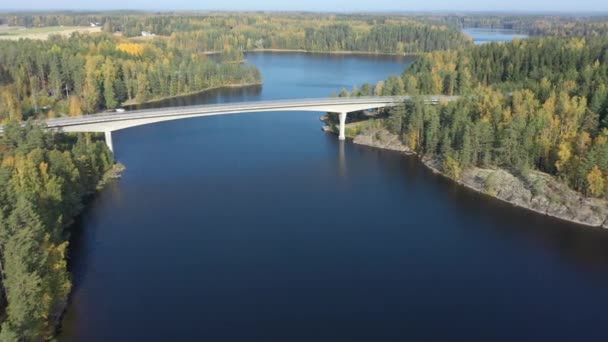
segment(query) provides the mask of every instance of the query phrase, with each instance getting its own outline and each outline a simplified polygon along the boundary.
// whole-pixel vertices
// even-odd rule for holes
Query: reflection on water
[[[461,186],[440,176],[435,176],[437,181],[446,187],[445,196],[452,202],[458,205],[458,208],[468,215],[473,215],[482,221],[482,225],[473,225],[469,227],[491,232],[501,239],[512,239],[542,251],[551,256],[557,256],[582,271],[595,273],[603,278],[608,286],[608,231],[604,229],[586,227],[543,215],[494,199]]]
[[[262,85],[253,85],[253,86],[233,88],[229,87],[220,88],[207,91],[201,93],[178,97],[171,98],[153,102],[137,105],[127,106],[123,107],[128,110],[173,107],[199,105],[213,103],[222,103],[229,102],[235,98],[244,101],[250,101],[259,100],[262,93]]]
[[[346,165],[345,146],[343,146],[347,143],[344,141],[339,141],[339,151],[338,158],[339,162],[340,176],[345,178],[346,174]]]
[[[428,170],[414,157],[338,141],[334,135],[320,132],[319,113],[283,112],[223,116],[166,122],[115,132],[116,158],[128,167],[122,179],[96,196],[79,222],[72,242],[71,263],[76,287],[65,319],[63,341],[136,341],[199,340],[220,341],[442,341],[606,341],[605,311],[608,306],[608,232],[590,229],[538,215],[472,192]],[[172,101],[173,105],[320,96],[330,94],[334,89],[306,85],[329,83],[347,87],[397,74],[404,68],[402,60],[331,56],[255,54],[247,58],[261,69],[266,83],[260,88],[228,89]]]

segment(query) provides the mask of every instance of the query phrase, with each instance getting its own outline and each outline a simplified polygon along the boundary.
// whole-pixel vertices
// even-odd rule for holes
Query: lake
[[[493,42],[507,42],[511,41],[515,39],[525,39],[529,37],[524,34],[520,34],[513,30],[501,29],[479,28],[466,28],[462,30],[464,33],[473,39],[474,43],[478,45]]]
[[[75,226],[70,260],[75,286],[60,338],[65,341],[444,341],[452,340],[491,341],[607,341],[608,233],[541,216],[477,194],[427,170],[415,157],[359,146],[322,132],[321,113],[277,112],[198,118],[137,127],[113,133],[116,158],[127,167],[122,179],[106,187],[92,201]],[[322,97],[365,82],[374,83],[393,74],[399,74],[413,59],[389,57],[257,53],[247,55],[248,62],[259,67],[264,78],[264,86],[222,90],[146,105],[155,106],[293,98]]]

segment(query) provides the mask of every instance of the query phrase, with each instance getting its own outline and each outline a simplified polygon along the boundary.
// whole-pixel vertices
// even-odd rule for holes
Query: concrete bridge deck
[[[278,111],[307,111],[339,113],[340,121],[340,139],[345,139],[345,123],[347,114],[351,112],[395,106],[400,103],[412,100],[412,96],[398,96],[394,97],[366,97],[344,98],[301,99],[287,100],[257,101],[169,108],[130,111],[119,113],[103,113],[87,115],[76,117],[66,117],[46,120],[45,123],[48,128],[66,132],[105,132],[107,145],[113,150],[111,135],[112,131],[148,124],[166,121],[206,116]],[[453,96],[423,96],[423,101],[432,104],[445,101],[451,101],[457,98]]]

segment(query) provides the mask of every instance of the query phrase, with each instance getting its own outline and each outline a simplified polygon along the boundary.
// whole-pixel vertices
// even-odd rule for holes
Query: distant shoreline
[[[120,107],[130,106],[134,106],[159,102],[171,99],[201,94],[214,90],[226,88],[241,88],[253,86],[259,86],[263,85],[263,82],[259,82],[230,84],[206,88],[202,90],[180,94],[178,95],[163,97],[141,102],[135,101],[134,99],[123,102]]]
[[[313,51],[302,49],[272,49],[257,49],[245,50],[244,53],[255,52],[262,52],[285,53],[296,53],[319,54],[324,54],[347,55],[366,55],[375,56],[373,55],[382,56],[399,56],[403,57],[414,56],[419,56],[425,53],[424,52],[416,53],[387,53],[379,52],[357,51]]]
[[[303,49],[287,49],[265,48],[263,49],[250,49],[242,51],[245,53],[261,53],[265,52],[278,53],[295,53],[318,54],[323,54],[346,55],[357,55],[380,56],[388,56],[413,57],[420,56],[424,54],[424,52],[416,53],[387,53],[379,52],[357,51],[311,51]],[[206,51],[201,54],[209,56],[221,54],[221,51]]]

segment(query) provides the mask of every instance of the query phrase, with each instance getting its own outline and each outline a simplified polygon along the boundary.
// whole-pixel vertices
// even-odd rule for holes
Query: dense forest
[[[231,62],[231,58],[242,58],[229,47],[225,47],[225,52],[219,61],[197,53],[186,45],[176,49],[174,39],[158,39],[142,41],[131,41],[107,34],[74,35],[69,38],[55,36],[46,41],[31,40],[9,41],[0,41],[0,120],[12,119],[19,120],[31,117],[49,117],[65,115],[77,115],[115,108],[127,101],[143,102],[154,99],[201,91],[210,88],[227,85],[259,83],[262,79],[256,67]]]
[[[336,51],[352,51],[376,53],[416,53],[456,48],[472,42],[457,29],[452,29],[444,25],[433,25],[409,18],[396,16],[385,16],[289,14],[242,14],[182,15],[161,14],[119,15],[112,13],[96,15],[15,15],[7,18],[9,25],[31,27],[65,25],[87,25],[98,22],[109,33],[119,32],[128,37],[140,36],[144,31],[163,36],[177,35],[176,39],[187,44],[196,43],[199,51],[221,51],[227,45],[240,49],[292,49],[323,52]]]
[[[377,53],[412,53],[450,49],[473,44],[461,32],[441,25],[432,25],[405,18],[392,18],[384,16],[276,15],[249,14],[179,15],[162,15],[118,13],[99,14],[58,13],[41,15],[25,14],[8,16],[5,20],[10,24],[28,27],[101,24],[105,33],[93,34],[75,34],[68,38],[53,35],[47,40],[0,41],[0,120],[38,118],[86,114],[119,107],[123,104],[142,102],[200,91],[221,86],[261,83],[261,75],[255,67],[242,64],[244,50],[256,49],[293,49],[313,51],[353,51]],[[158,36],[152,37],[126,38],[141,35],[144,30]],[[207,52],[221,52],[220,58],[208,57]]]
[[[183,43],[196,42],[201,51],[218,51],[225,45],[232,45],[244,50],[263,49],[292,49],[319,52],[342,51],[351,51],[375,53],[415,53],[456,48],[463,45],[470,44],[470,40],[457,30],[452,30],[445,26],[428,25],[415,21],[404,19],[395,20],[384,18],[377,18],[365,20],[356,20],[351,18],[319,17],[294,18],[281,16],[258,17],[254,16],[219,16],[206,18],[203,22],[209,27],[202,26],[196,29],[175,33],[174,37]],[[149,18],[141,24],[142,28],[153,28],[157,26],[155,22],[162,22],[164,18]],[[171,34],[170,29],[160,34]]]
[[[481,28],[506,29],[533,36],[602,36],[608,34],[608,20],[607,16],[573,15],[478,14],[456,15],[408,14],[397,15],[379,14],[355,14],[323,15],[307,13],[291,14],[265,14],[255,13],[225,14],[219,13],[209,14],[151,13],[122,11],[102,13],[79,13],[75,12],[47,14],[37,13],[16,13],[0,18],[0,23],[5,22],[12,26],[32,27],[49,26],[87,26],[93,23],[99,23],[106,32],[120,32],[130,37],[138,36],[144,31],[167,36],[178,32],[215,31],[211,35],[215,37],[222,36],[224,40],[229,36],[240,41],[238,46],[247,47],[247,41],[251,39],[251,47],[321,50],[331,41],[347,37],[339,35],[340,26],[345,25],[353,28],[356,36],[341,40],[342,46],[357,46],[359,51],[373,51],[377,48],[379,52],[420,52],[451,48],[462,45],[462,38],[455,34],[463,28]],[[399,31],[405,39],[401,41],[409,47],[404,49],[391,39],[378,40],[375,34],[370,31],[375,28],[382,32],[391,31],[393,36]],[[449,27],[449,33],[429,32],[435,37],[420,36],[421,31],[434,29],[444,30]],[[305,40],[303,32],[314,32],[313,36],[318,37],[314,44]],[[427,38],[434,43],[428,46]],[[333,26],[337,27],[337,31],[331,32]],[[445,39],[457,39],[452,42]]]
[[[57,321],[65,306],[72,283],[67,268],[67,234],[65,228],[82,208],[83,196],[94,191],[103,174],[113,165],[113,158],[103,141],[96,141],[90,136],[77,136],[55,135],[44,131],[42,127],[29,122],[23,127],[14,121],[4,126],[3,136],[0,140],[0,254],[1,258],[0,271],[2,275],[0,291],[0,319],[2,323],[0,329],[0,341],[38,341],[52,338]]]
[[[364,95],[370,91],[384,95],[409,94],[428,94],[465,95],[458,101],[438,106],[425,106],[419,101],[404,105],[391,111],[387,123],[387,128],[401,136],[409,146],[426,156],[436,156],[443,160],[446,171],[457,178],[459,171],[469,166],[500,167],[523,173],[530,169],[536,169],[556,176],[568,183],[572,188],[590,196],[601,197],[607,194],[608,174],[608,38],[539,38],[505,44],[495,43],[447,52],[434,52],[421,57],[400,77],[393,77],[373,88],[368,85],[356,90],[354,95]]]

